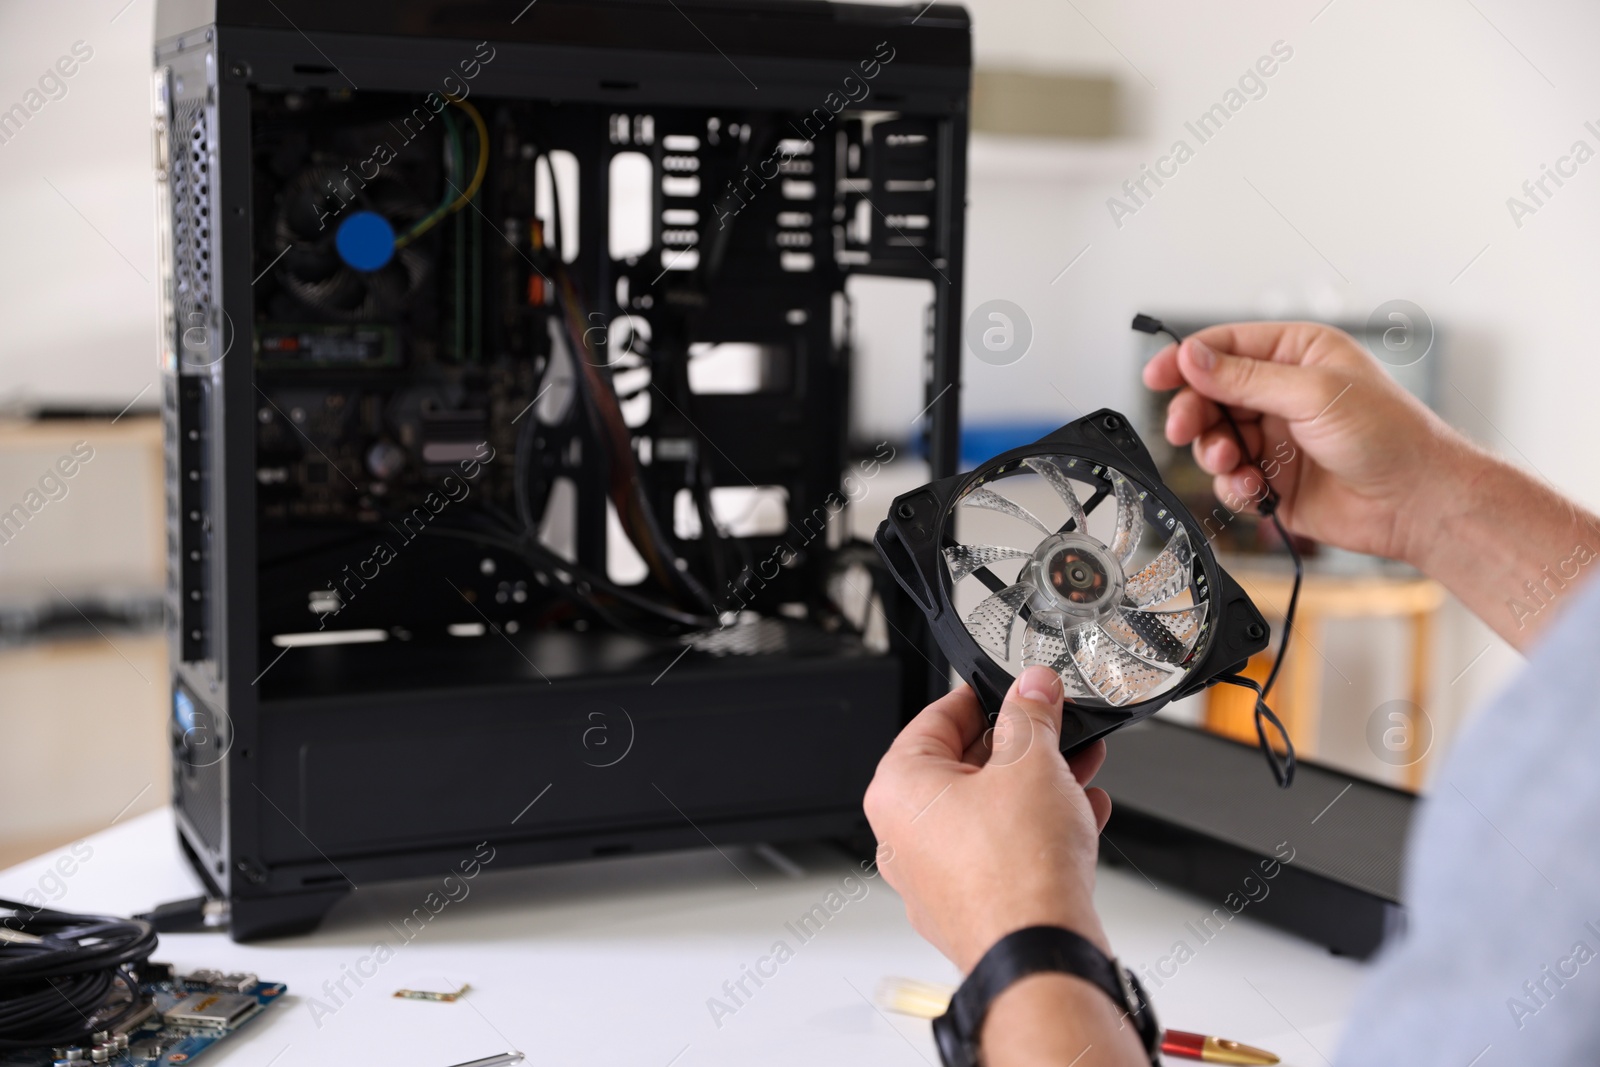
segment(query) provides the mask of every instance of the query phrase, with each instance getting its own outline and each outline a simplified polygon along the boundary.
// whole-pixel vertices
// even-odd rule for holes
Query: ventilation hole
[[[692,175],[684,176],[662,175],[662,191],[665,196],[679,198],[688,198],[698,196],[701,188],[700,178]]]
[[[783,486],[717,486],[710,490],[711,513],[715,522],[726,534],[737,537],[768,537],[782,534],[788,526],[788,492]],[[680,540],[693,540],[702,537],[702,523],[697,503],[691,490],[679,489],[674,497],[674,532]]]
[[[653,168],[648,157],[642,153],[629,151],[615,153],[609,164],[610,197],[608,239],[610,257],[615,260],[629,260],[648,252],[651,248]]]

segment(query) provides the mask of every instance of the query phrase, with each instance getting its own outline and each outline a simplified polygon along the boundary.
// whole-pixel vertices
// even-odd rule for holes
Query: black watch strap
[[[1153,1065],[1159,1064],[1160,1027],[1139,983],[1133,974],[1082,936],[1061,927],[1035,925],[1004,936],[981,959],[953,995],[946,1013],[933,1020],[933,1034],[945,1067],[977,1067],[979,1034],[992,1001],[1011,985],[1029,975],[1044,972],[1064,973],[1085,979],[1103,990],[1136,1028]]]

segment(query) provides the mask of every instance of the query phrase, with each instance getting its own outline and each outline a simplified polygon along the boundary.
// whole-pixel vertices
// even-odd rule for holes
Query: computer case
[[[970,27],[961,7],[700,0],[398,0],[159,0],[153,118],[161,235],[163,407],[167,442],[173,794],[181,845],[243,940],[308,930],[351,888],[376,881],[619,853],[806,838],[870,841],[859,801],[878,758],[903,721],[948,683],[930,636],[865,547],[842,535],[847,507],[886,507],[872,480],[891,456],[918,450],[937,478],[956,469]],[[903,440],[876,442],[850,432],[851,275],[917,279],[930,286],[923,380],[905,383],[928,407]]]

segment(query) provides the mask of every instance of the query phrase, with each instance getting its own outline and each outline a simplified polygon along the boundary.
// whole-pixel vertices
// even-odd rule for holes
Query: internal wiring
[[[500,532],[440,528],[438,534],[502,547],[520,554],[559,591],[589,607],[618,628],[656,638],[717,627],[719,621],[712,596],[675,553],[649,501],[610,365],[599,359],[590,338],[593,328],[575,281],[560,256],[564,238],[559,187],[548,151],[538,158],[548,173],[551,195],[550,243],[546,245],[543,226],[530,226],[530,246],[549,271],[536,269],[554,291],[564,329],[559,332],[572,364],[573,380],[603,458],[607,492],[624,533],[637,551],[653,581],[671,599],[666,603],[619,585],[554,553],[540,541],[538,522],[542,508],[533,497],[532,457],[536,418],[529,418],[518,433],[514,479],[516,519]],[[477,173],[459,198],[422,219],[404,238],[409,241],[476,194],[487,166],[488,132],[479,113],[463,101],[450,101],[471,115],[478,132],[479,149]],[[650,361],[641,359],[628,365],[646,367]],[[450,122],[456,143],[460,134]]]
[[[1241,428],[1226,404],[1217,405],[1240,450],[1241,456],[1251,467],[1261,472],[1264,490],[1257,510],[1273,524],[1291,560],[1294,573],[1289,601],[1284,614],[1284,626],[1275,658],[1264,684],[1237,674],[1221,675],[1218,680],[1252,690],[1255,694],[1254,720],[1258,741],[1278,785],[1286,788],[1292,784],[1296,763],[1293,742],[1281,721],[1266,703],[1283,665],[1292,633],[1304,575],[1303,560],[1277,512],[1281,499],[1247,444]],[[1137,331],[1153,335],[1164,333],[1180,346],[1184,339],[1158,319],[1144,314],[1136,314],[1131,325]],[[1269,742],[1266,729],[1268,722],[1275,729],[1286,751],[1281,758]]]
[[[632,436],[622,416],[620,404],[602,364],[597,361],[585,335],[583,306],[571,278],[565,270],[557,270],[557,294],[563,306],[567,338],[583,394],[595,419],[607,454],[610,495],[622,525],[655,579],[668,589],[686,590],[705,607],[711,606],[711,597],[690,574],[680,569],[646,498],[633,447]]]
[[[654,579],[665,589],[683,596],[702,610],[715,614],[714,601],[703,585],[685,568],[671,548],[644,491],[630,431],[622,415],[620,403],[607,365],[596,357],[588,336],[591,329],[578,288],[561,262],[561,203],[553,164],[547,152],[541,157],[549,176],[552,200],[552,243],[556,296],[562,308],[566,339],[579,386],[607,456],[608,491],[622,527]]]
[[[651,639],[674,638],[685,632],[711,629],[719,625],[716,617],[683,611],[647,598],[559,555],[541,543],[535,534],[488,531],[457,527],[429,526],[424,532],[430,535],[458,539],[505,550],[520,555],[572,599],[592,609],[617,629]],[[594,594],[610,598],[635,612],[667,624],[666,631],[650,630],[634,620],[619,615]]]
[[[470,117],[476,130],[478,145],[477,161],[474,172],[465,189],[457,190],[452,183],[439,206],[395,239],[395,249],[404,247],[432,228],[446,216],[458,211],[469,203],[482,186],[488,168],[490,143],[487,125],[477,109],[465,100],[446,96],[449,102],[463,111]],[[455,164],[454,172],[458,178],[464,166],[460,133],[448,111],[441,111],[447,127],[447,137]]]
[[[566,334],[579,385],[609,458],[610,494],[621,525],[653,577],[669,592],[676,592],[699,610],[715,611],[714,599],[671,547],[646,496],[633,449],[633,437],[621,413],[621,403],[654,388],[670,401],[668,394],[654,381],[620,396],[613,377],[616,361],[596,360],[589,337],[593,330],[579,291],[563,265],[564,227],[559,185],[550,153],[544,152],[539,159],[548,174],[551,202],[550,242],[555,286],[567,327]],[[703,448],[698,459],[691,462],[689,487],[700,519],[701,535],[714,586],[733,588],[755,565],[748,548],[740,539],[730,537],[715,516],[710,497],[710,462]],[[679,406],[687,413],[693,402],[685,371],[675,383]],[[686,413],[690,426],[704,443],[704,435]],[[739,559],[729,560],[730,543]],[[636,365],[655,367],[646,358]],[[742,568],[730,578],[734,566]]]

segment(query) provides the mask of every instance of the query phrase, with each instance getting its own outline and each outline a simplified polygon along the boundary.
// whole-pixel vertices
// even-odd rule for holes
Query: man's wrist
[[[1444,460],[1423,464],[1415,495],[1395,521],[1404,523],[1406,551],[1400,557],[1449,589],[1464,605],[1516,648],[1526,651],[1559,612],[1545,610],[1562,601],[1562,592],[1586,576],[1585,565],[1600,555],[1600,520],[1535,476],[1463,439],[1443,443]]]
[[[1448,568],[1447,555],[1453,547],[1440,531],[1471,520],[1479,505],[1478,500],[1497,473],[1498,460],[1449,427],[1441,424],[1429,449],[1430,455],[1415,479],[1415,493],[1400,509],[1394,520],[1399,530],[1399,559],[1427,575],[1443,581]]]
[[[952,960],[963,975],[968,975],[987,952],[1004,937],[1013,932],[1035,926],[1056,926],[1073,932],[1087,940],[1107,956],[1111,955],[1108,939],[1097,915],[1091,910],[1082,914],[1065,914],[1057,910],[1042,910],[1036,913],[1018,911],[1013,914],[1024,916],[1004,925],[979,931],[956,947]]]
[[[1092,1046],[1103,1049],[1090,1062],[1103,1064],[1154,1063],[1160,1036],[1159,1022],[1136,978],[1104,950],[1072,930],[1053,925],[1037,925],[1009,933],[988,950],[952,996],[948,1010],[933,1023],[935,1041],[945,1067],[992,1067],[996,1064],[1076,1062]],[[1139,1059],[1129,1060],[1116,1046],[1125,1043],[1113,1035],[1125,1030],[1129,1033],[1127,1048],[1140,1052]],[[1035,981],[1046,974],[1072,979],[1069,985]],[[993,1008],[1005,1001],[997,1018]]]
[[[1103,992],[1084,978],[1061,972],[1043,972],[1020,979],[995,998],[984,1021],[980,1039],[984,1067],[1059,1067],[1063,1064],[1094,1065],[1149,1065],[1149,1059],[1140,1042],[1138,1032]]]

